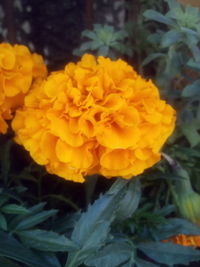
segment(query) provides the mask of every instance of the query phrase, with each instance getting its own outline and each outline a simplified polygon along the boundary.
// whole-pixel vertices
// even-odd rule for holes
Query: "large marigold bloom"
[[[12,113],[15,109],[23,104],[24,97],[30,88],[33,81],[40,78],[41,79],[47,76],[47,70],[45,65],[41,56],[36,54],[31,54],[28,48],[22,45],[15,45],[13,46],[7,43],[1,43],[0,46],[0,133],[6,133],[7,129],[7,124],[5,120],[12,119]]]
[[[63,71],[52,73],[45,82],[40,85],[36,85],[25,98],[25,105],[23,109],[18,110],[12,124],[14,130],[16,134],[16,141],[27,149],[35,161],[41,165],[45,165],[48,171],[69,180],[84,182],[84,176],[98,173],[107,177],[120,176],[127,179],[134,175],[137,175],[160,160],[160,149],[173,130],[175,122],[175,112],[173,108],[160,99],[158,88],[150,81],[146,81],[137,74],[132,67],[122,60],[112,61],[108,58],[98,57],[97,61],[92,55],[85,54],[77,64],[68,63]]]

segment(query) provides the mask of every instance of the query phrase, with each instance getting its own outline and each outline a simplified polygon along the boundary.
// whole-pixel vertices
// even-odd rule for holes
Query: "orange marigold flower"
[[[200,247],[200,236],[198,235],[189,235],[179,234],[175,236],[174,236],[169,239],[164,241],[165,242],[169,242],[171,241],[176,244],[185,246],[189,246]]]
[[[1,43],[0,46],[0,133],[6,133],[7,129],[7,124],[5,120],[12,119],[12,113],[15,109],[23,104],[23,100],[25,95],[29,90],[33,80],[40,78],[41,79],[47,76],[47,70],[45,65],[41,56],[36,54],[31,54],[28,48],[22,45],[15,45],[13,46],[7,43]]]
[[[53,73],[41,84],[35,86],[25,98],[25,106],[19,111],[11,124],[16,134],[16,141],[24,146],[38,164],[45,165],[48,171],[69,180],[84,182],[84,176],[98,173],[107,177],[120,176],[127,179],[139,174],[160,160],[160,149],[173,130],[175,123],[175,112],[173,108],[160,99],[159,92],[155,85],[150,81],[146,81],[136,73],[132,67],[122,60],[112,61],[108,58],[98,57],[97,61],[92,55],[85,54],[77,64],[71,63],[67,64],[64,70]]]

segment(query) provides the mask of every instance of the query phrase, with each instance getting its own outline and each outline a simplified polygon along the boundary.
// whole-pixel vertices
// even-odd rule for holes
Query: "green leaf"
[[[193,123],[189,123],[189,122],[187,123],[182,123],[181,128],[181,129],[183,133],[187,139],[191,146],[192,147],[197,146],[195,145],[199,144],[200,140],[200,136],[197,130],[195,125]]]
[[[29,217],[24,219],[24,220],[20,222],[16,225],[15,230],[25,230],[37,225],[48,219],[50,217],[54,216],[57,212],[57,210],[52,210],[54,209],[47,211],[43,211],[37,214],[35,214]]]
[[[169,5],[170,9],[180,9],[181,7],[179,3],[175,0],[163,0]]]
[[[84,30],[81,34],[82,37],[86,37],[90,39],[95,40],[97,39],[97,35],[92,31],[88,30]]]
[[[175,264],[180,264],[187,265],[191,262],[200,260],[200,251],[197,250],[191,247],[186,247],[169,242],[165,243],[161,242],[144,242],[138,244],[138,249],[140,250],[150,258],[161,264],[165,264],[168,266],[172,266]]]
[[[192,83],[193,84],[188,85],[183,89],[182,94],[183,97],[189,97],[200,96],[200,80],[197,80]]]
[[[90,257],[87,259],[86,259],[84,263],[88,266],[103,267],[101,266],[108,267],[114,267],[118,266],[127,261],[130,257],[134,257],[134,250],[132,246],[130,246],[130,244],[123,242],[116,243],[118,242],[111,244],[106,246],[101,250],[94,254]]]
[[[152,61],[156,59],[161,57],[165,57],[165,54],[161,53],[155,53],[151,54],[148,56],[147,57],[142,63],[142,66],[144,66],[148,64]]]
[[[119,208],[117,212],[117,219],[123,220],[131,217],[137,208],[139,204],[141,196],[141,186],[140,181],[138,178],[134,178],[130,183],[127,190],[126,189],[126,193],[119,203]]]
[[[0,228],[1,230],[5,230],[6,232],[7,228],[7,224],[6,219],[4,215],[0,213]]]
[[[101,46],[98,50],[98,54],[97,52],[98,56],[106,56],[104,57],[108,56],[109,51],[109,47],[107,46]]]
[[[8,204],[4,206],[1,209],[2,212],[8,214],[24,214],[22,215],[27,214],[31,212],[26,208],[22,206],[15,204]]]
[[[167,32],[163,35],[161,42],[161,46],[164,48],[169,47],[173,44],[177,42],[180,42],[181,40],[181,33],[179,31],[175,30],[171,30]]]
[[[90,206],[86,212],[82,214],[79,220],[76,224],[72,233],[72,240],[76,242],[80,246],[80,250],[76,250],[78,251],[72,255],[69,254],[68,260],[65,266],[74,266],[75,263],[81,264],[90,253],[93,253],[102,246],[108,236],[110,224],[111,224],[115,217],[115,214],[118,208],[118,203],[120,198],[124,192],[124,188],[128,182],[122,179],[118,179],[112,186],[107,193],[106,193],[97,200],[96,200],[92,206]],[[87,250],[87,254],[83,252]]]
[[[45,261],[45,259],[39,256],[35,253],[29,249],[25,247],[20,243],[12,236],[9,234],[2,231],[0,231],[0,256],[7,257],[14,260],[18,261],[31,267],[56,267],[50,263]]]
[[[96,50],[97,49],[103,45],[103,42],[100,40],[94,40],[96,41],[92,41],[91,44],[91,48],[92,50]]]
[[[93,42],[91,41],[86,42],[82,43],[79,49],[82,53],[83,52],[87,51],[91,49],[92,45]]]
[[[66,251],[72,251],[78,248],[76,244],[69,239],[64,236],[65,235],[60,235],[54,232],[50,231],[35,229],[37,230],[28,230],[16,233],[18,234],[18,235],[22,241],[24,243],[29,247],[30,247],[43,251],[56,252],[61,251],[65,252]]]
[[[187,62],[187,66],[195,70],[200,71],[200,63],[199,62],[195,62],[194,59],[190,58],[191,59]]]
[[[173,21],[167,17],[158,12],[154,10],[146,10],[143,14],[145,18],[152,20],[168,25],[171,25],[169,26],[173,25]]]
[[[144,260],[140,258],[136,258],[135,262],[136,266],[137,267],[148,267],[146,266],[151,267],[155,267],[159,266],[148,261]]]
[[[170,218],[169,220],[168,218],[166,222],[167,223],[158,225],[156,231],[156,237],[160,240],[164,240],[169,238],[175,235],[181,234],[190,235],[200,235],[200,227],[185,219],[179,218]]]
[[[0,257],[0,266],[5,267],[20,267],[20,265],[17,265],[19,264],[13,262],[13,261],[10,260],[5,258],[6,257]]]

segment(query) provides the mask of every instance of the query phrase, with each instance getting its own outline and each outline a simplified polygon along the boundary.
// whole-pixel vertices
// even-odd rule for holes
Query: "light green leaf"
[[[176,264],[180,264],[187,265],[191,262],[194,261],[199,261],[200,259],[200,251],[197,250],[191,247],[186,247],[169,242],[165,243],[161,242],[146,242],[142,243],[138,243],[138,249],[139,249],[150,258],[161,264],[165,264],[168,266],[172,266]]]
[[[101,266],[108,267],[116,267],[127,261],[130,257],[134,257],[134,250],[132,246],[130,246],[130,244],[124,242],[118,243],[117,242],[109,245],[108,245],[101,250],[94,254],[90,257],[87,259],[86,259],[84,263],[88,266],[103,267]]]
[[[54,216],[57,212],[57,210],[51,210],[47,211],[43,211],[37,214],[31,215],[30,217],[26,218],[18,223],[15,228],[15,230],[25,230],[37,225],[48,219],[50,217]]]
[[[1,209],[2,212],[8,214],[27,214],[31,212],[26,208],[22,206],[15,204],[8,204],[4,206]]]
[[[177,42],[180,42],[181,40],[181,33],[179,31],[175,30],[171,30],[167,32],[162,36],[161,45],[161,47],[165,48],[168,47]]]
[[[168,25],[171,25],[169,26],[173,25],[173,21],[166,16],[165,16],[158,12],[154,10],[146,10],[143,14],[145,18],[152,20]]]
[[[4,215],[0,213],[0,228],[1,230],[5,230],[6,232],[7,228],[7,224],[6,219]]]
[[[76,249],[77,249],[77,245],[69,239],[64,236],[65,235],[60,235],[54,232],[50,231],[35,229],[37,230],[30,230],[22,231],[17,233],[20,238],[24,244],[25,243],[28,247],[30,247],[43,251],[56,252],[61,251],[65,252],[66,251],[72,251]]]

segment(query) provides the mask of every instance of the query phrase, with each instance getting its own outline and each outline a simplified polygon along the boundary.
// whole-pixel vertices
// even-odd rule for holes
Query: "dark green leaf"
[[[50,231],[35,229],[37,230],[30,230],[19,232],[18,231],[18,235],[22,241],[24,243],[28,246],[42,251],[56,252],[61,251],[72,251],[76,249],[78,249],[77,248],[76,244],[69,239],[64,236],[65,235],[60,235],[54,232]]]
[[[0,231],[0,256],[7,257],[14,260],[18,261],[32,267],[56,267],[50,263],[45,261],[45,260],[29,249],[25,247],[20,243],[12,236],[11,235],[4,232]]]
[[[142,63],[142,66],[144,66],[148,64],[152,61],[158,58],[163,57],[166,55],[162,53],[152,53],[154,54],[150,54]]]
[[[148,261],[144,260],[140,258],[136,258],[135,263],[136,263],[136,267],[148,267],[146,266],[151,267],[155,267],[159,266]]]
[[[54,216],[57,212],[57,210],[51,210],[47,211],[43,211],[37,214],[35,214],[27,218],[26,218],[17,225],[16,224],[15,230],[25,230],[37,225],[48,219],[50,217]]]
[[[19,265],[16,263],[15,263],[12,261],[4,257],[0,257],[0,266],[5,267],[20,267],[20,265]]]
[[[8,204],[4,206],[1,209],[2,212],[8,214],[27,214],[31,212],[26,208],[22,206],[14,204]]]
[[[0,213],[0,228],[1,230],[5,230],[6,232],[7,228],[7,224],[6,219],[4,215]]]
[[[146,242],[138,244],[138,249],[139,249],[150,258],[161,264],[165,264],[168,266],[172,266],[176,264],[188,265],[191,262],[200,260],[200,251],[197,250],[191,247],[186,247],[169,242],[165,243],[161,242]]]
[[[130,244],[124,242],[118,243],[117,242],[109,245],[108,245],[101,250],[94,254],[85,261],[84,263],[88,266],[103,267],[101,266],[108,267],[114,267],[118,266],[129,259],[130,257],[134,257],[134,251],[133,247],[129,245]]]

